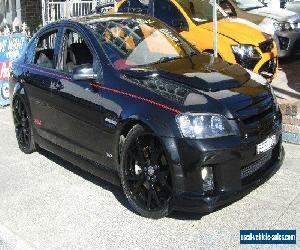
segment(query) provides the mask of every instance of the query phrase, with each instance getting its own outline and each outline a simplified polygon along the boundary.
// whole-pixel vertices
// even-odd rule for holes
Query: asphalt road
[[[169,217],[159,220],[153,220],[142,218],[131,211],[120,189],[88,174],[52,155],[35,153],[31,155],[25,155],[18,150],[9,108],[0,109],[0,249],[24,249],[28,248],[41,249],[123,249],[127,248],[144,249],[178,248],[207,249],[234,249],[239,247],[239,229],[299,229],[300,223],[300,146],[285,144],[286,159],[281,169],[266,183],[241,200],[214,213],[204,216],[176,213]]]
[[[291,57],[293,58],[280,59],[279,62],[279,66],[285,73],[287,77],[288,85],[290,88],[300,93],[300,56],[296,57]]]

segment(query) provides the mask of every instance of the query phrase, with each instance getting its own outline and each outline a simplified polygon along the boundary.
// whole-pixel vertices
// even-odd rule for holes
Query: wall
[[[279,100],[279,105],[281,109],[283,117],[283,140],[289,142],[297,144],[300,144],[300,101],[283,100]]]
[[[22,21],[22,22],[26,22],[28,26],[32,30],[36,29],[38,26],[42,24],[42,11],[41,0],[20,0],[21,5]]]

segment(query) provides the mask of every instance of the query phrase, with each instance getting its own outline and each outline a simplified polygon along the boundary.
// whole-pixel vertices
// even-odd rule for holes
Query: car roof
[[[91,23],[95,22],[108,21],[116,19],[142,19],[147,20],[151,19],[155,19],[157,22],[157,19],[150,16],[138,14],[138,13],[107,13],[105,14],[93,14],[85,16],[75,17],[73,17],[69,19],[64,19],[51,23],[52,24],[59,24],[69,22],[85,24]]]

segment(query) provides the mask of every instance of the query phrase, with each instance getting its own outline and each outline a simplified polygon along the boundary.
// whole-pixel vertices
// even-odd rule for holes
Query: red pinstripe
[[[132,98],[138,100],[151,104],[163,109],[173,112],[177,114],[181,114],[181,111],[178,110],[170,107],[164,104],[159,103],[149,99],[126,92],[117,89],[106,87],[98,83],[92,83],[91,86],[95,89],[101,89],[105,90],[118,94]]]

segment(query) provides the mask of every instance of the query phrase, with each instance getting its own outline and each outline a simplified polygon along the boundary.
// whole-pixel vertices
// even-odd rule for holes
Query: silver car
[[[281,7],[284,8],[285,8],[291,11],[295,12],[300,13],[300,0],[283,0],[285,1],[281,1]]]
[[[227,9],[231,12],[230,16],[234,16],[245,19],[252,22],[256,24],[260,27],[262,31],[266,33],[273,34],[278,48],[279,53],[279,57],[285,57],[297,54],[300,54],[300,14],[290,11],[286,9],[282,9],[279,4],[271,4],[267,5],[257,0],[221,0],[220,4],[226,12]]]

